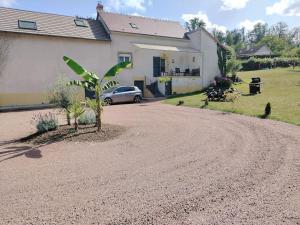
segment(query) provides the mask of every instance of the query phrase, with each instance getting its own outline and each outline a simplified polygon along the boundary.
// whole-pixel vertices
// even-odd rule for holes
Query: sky
[[[194,17],[198,17],[206,22],[208,30],[215,28],[224,31],[244,27],[248,30],[252,29],[254,24],[258,22],[266,22],[271,25],[281,21],[286,22],[291,28],[300,26],[300,0],[208,0],[119,0],[102,0],[105,11],[156,18],[162,19],[179,21],[182,24]],[[97,0],[0,0],[0,6],[29,10],[33,11],[46,12],[74,16],[95,17]]]

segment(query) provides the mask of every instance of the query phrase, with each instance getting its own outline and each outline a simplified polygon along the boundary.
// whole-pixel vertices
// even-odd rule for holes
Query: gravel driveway
[[[105,108],[104,122],[128,127],[127,131],[120,138],[104,143],[58,143],[37,147],[35,152],[40,151],[40,155],[30,155],[31,148],[25,145],[15,144],[5,144],[4,142],[27,135],[32,129],[29,122],[33,112],[0,113],[0,186],[0,224],[22,225],[27,224],[97,224],[105,225],[136,224],[140,225],[147,224],[165,225],[180,224],[300,224],[300,127],[278,122],[205,110],[165,105],[158,102],[136,105],[119,105]]]

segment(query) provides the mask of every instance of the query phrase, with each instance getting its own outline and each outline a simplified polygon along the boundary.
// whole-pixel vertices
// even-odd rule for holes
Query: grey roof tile
[[[8,8],[0,7],[0,31],[31,34],[42,35],[65,37],[72,38],[78,38],[96,40],[110,40],[110,38],[100,21],[89,19],[85,19],[88,26],[86,27],[82,27],[76,26],[74,21],[75,17],[44,13],[28,11]],[[37,30],[19,29],[18,24],[18,20],[23,20],[36,21],[37,25]]]

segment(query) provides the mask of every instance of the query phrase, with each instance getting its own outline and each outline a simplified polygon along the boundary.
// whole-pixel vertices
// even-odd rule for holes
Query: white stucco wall
[[[78,79],[61,58],[65,55],[71,57],[90,71],[102,74],[111,66],[110,46],[109,42],[86,40],[69,38],[65,38],[42,36],[18,34],[9,34],[10,46],[7,63],[0,78],[0,106],[5,105],[10,101],[10,105],[35,104],[47,103],[47,93],[49,89],[56,81],[59,76],[65,75],[72,79]]]
[[[133,61],[133,68],[128,70],[124,71],[120,77],[119,77],[121,82],[127,85],[132,85],[134,79],[142,78],[146,78],[147,82],[157,80],[153,76],[153,57],[161,57],[168,56],[169,60],[171,60],[171,54],[176,55],[176,61],[181,62],[181,66],[184,68],[186,63],[183,62],[186,58],[184,53],[175,53],[163,51],[156,50],[142,49],[135,46],[134,47],[134,43],[138,43],[158,45],[162,45],[182,47],[189,47],[189,42],[188,40],[169,38],[161,38],[149,36],[141,35],[135,35],[123,33],[113,32],[111,35],[113,45],[111,47],[113,57],[112,59],[114,63],[118,63],[118,53],[122,52],[127,53],[132,53]],[[170,69],[171,62],[169,61],[167,66],[167,70]]]
[[[190,40],[184,39],[169,38],[130,34],[115,32],[111,34],[112,42],[67,38],[19,34],[9,34],[11,44],[7,64],[0,78],[0,106],[7,105],[39,104],[43,103],[47,103],[47,93],[49,89],[56,81],[59,76],[66,75],[71,79],[79,79],[65,64],[61,58],[65,55],[71,57],[88,70],[96,73],[100,75],[104,74],[110,67],[118,63],[118,53],[131,53],[133,58],[133,68],[127,69],[120,75],[118,79],[122,85],[133,85],[135,80],[144,80],[146,85],[158,80],[153,77],[153,57],[158,56],[166,59],[166,72],[175,71],[175,68],[179,68],[183,72],[186,68],[193,69],[200,68],[201,76],[195,83],[189,82],[188,78],[182,79],[179,83],[175,78],[173,86],[179,90],[174,92],[180,93],[179,89],[179,84],[183,86],[184,92],[188,92],[190,86],[190,91],[199,90],[207,85],[219,74],[217,54],[217,44],[203,31],[190,34]],[[202,53],[194,53],[165,51],[144,49],[136,47],[133,43],[139,43],[157,45],[174,46],[184,48],[193,48],[198,50]]]
[[[183,72],[189,68],[190,70],[200,68],[202,74],[202,56],[200,53],[182,52],[165,51],[144,49],[139,48],[134,45],[135,43],[139,43],[156,45],[169,46],[173,46],[187,48],[192,48],[190,40],[184,39],[179,39],[158,37],[154,37],[142,35],[135,35],[117,32],[113,32],[111,35],[113,45],[111,47],[114,62],[117,63],[118,57],[119,52],[127,53],[131,53],[133,58],[133,68],[127,70],[123,72],[119,79],[120,83],[127,85],[133,85],[134,80],[144,80],[146,86],[157,80],[157,78],[153,77],[153,57],[161,57],[166,59],[166,72],[175,71],[175,68],[179,68]],[[164,94],[164,85],[159,84],[160,91]],[[197,89],[199,90],[203,87],[200,83]],[[185,86],[185,90],[188,89],[188,85],[182,84]],[[195,58],[195,61],[192,59]]]
[[[189,39],[190,37],[192,47],[201,51],[203,59],[202,62],[202,82],[203,87],[207,87],[214,79],[215,77],[220,75],[220,71],[218,65],[217,44],[217,43],[207,32],[203,30],[198,30],[200,31],[194,32],[189,34]]]
[[[202,89],[202,82],[201,77],[173,77],[172,80],[172,92],[177,94],[181,94],[194,92],[199,91]]]

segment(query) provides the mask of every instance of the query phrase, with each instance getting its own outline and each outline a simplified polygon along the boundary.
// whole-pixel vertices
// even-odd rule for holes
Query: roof
[[[156,19],[143,17],[139,16],[134,16],[114,13],[102,11],[99,14],[99,19],[103,21],[107,27],[109,31],[121,32],[146,35],[166,37],[183,39],[185,36],[184,34],[186,33],[185,29],[181,26],[179,22],[163,20]],[[130,24],[134,24],[137,28],[132,27]]]
[[[58,15],[54,14],[35,12],[8,8],[0,7],[0,31],[9,32],[31,34],[53,36],[73,38],[78,38],[96,40],[110,40],[109,36],[105,29],[100,21],[89,19],[83,19],[86,21],[87,27],[82,27],[76,26],[74,21],[75,17]],[[37,30],[19,29],[18,24],[18,20],[36,21],[37,25]]]
[[[144,44],[136,43],[132,45],[142,49],[157,50],[169,51],[182,52],[199,53],[201,52],[197,50],[192,48],[177,47],[173,46],[168,46],[156,45]]]
[[[241,56],[255,56],[258,51],[263,47],[264,47],[268,48],[266,49],[271,53],[266,55],[268,55],[272,54],[272,52],[270,48],[266,45],[262,45],[258,46],[253,46],[249,48],[245,48],[238,51],[238,55]]]

